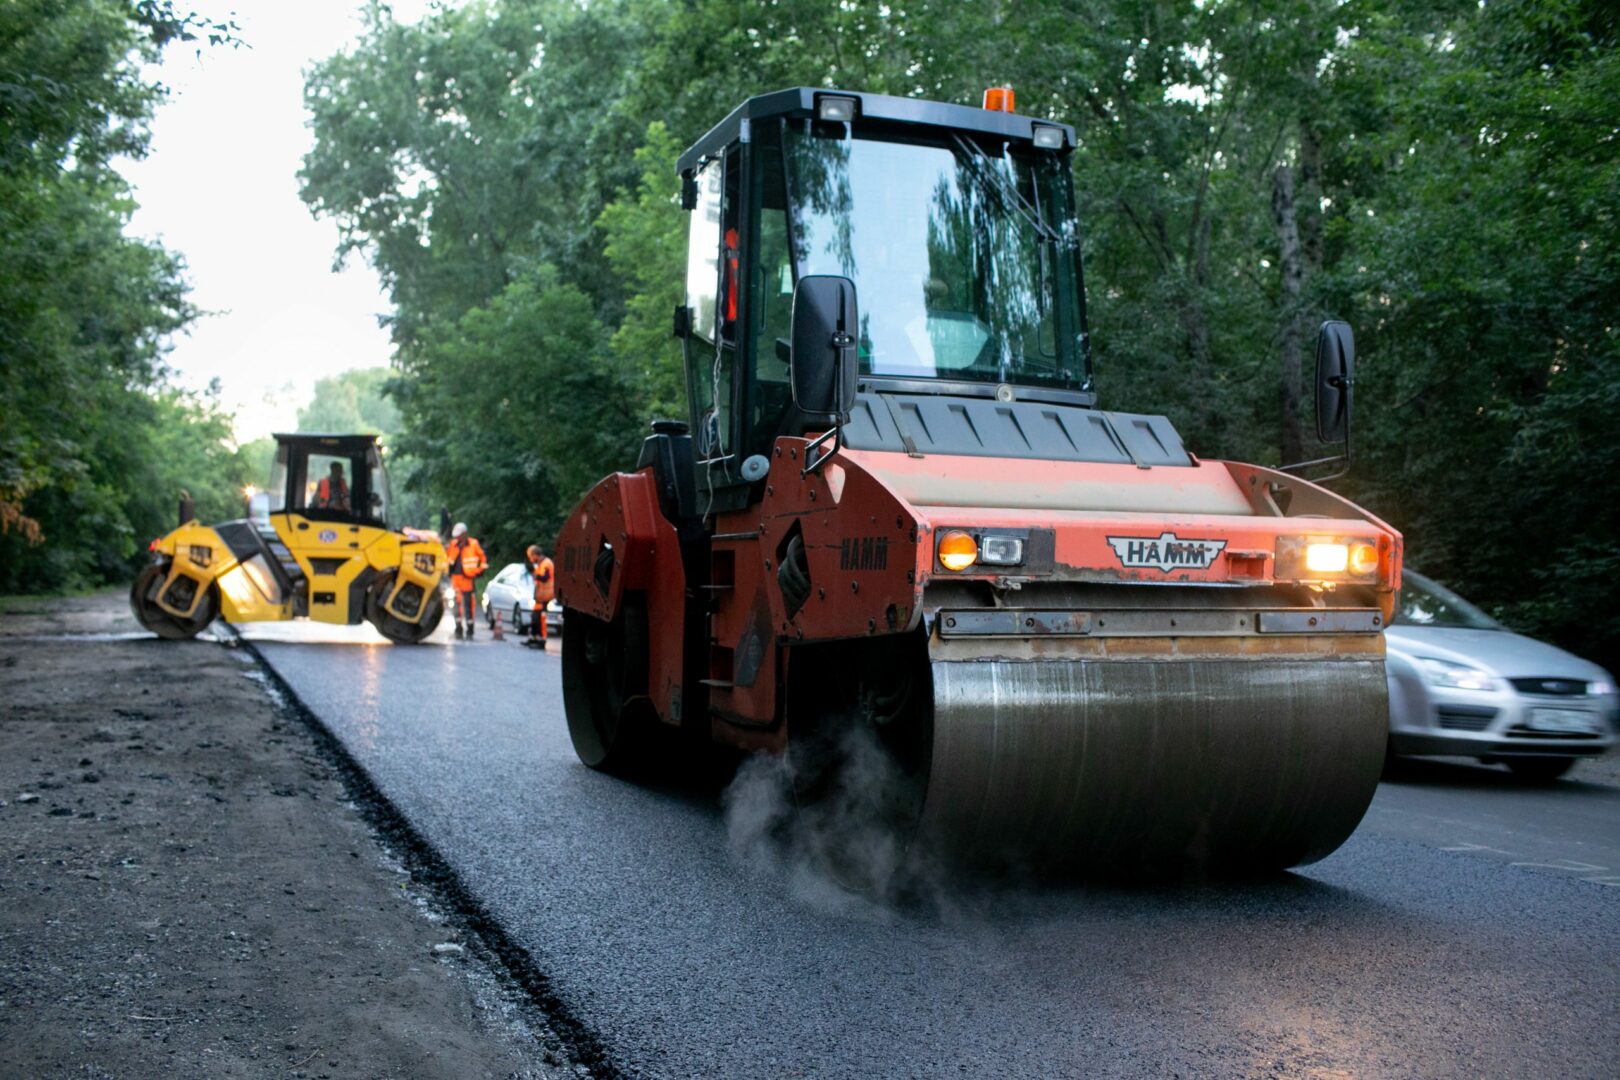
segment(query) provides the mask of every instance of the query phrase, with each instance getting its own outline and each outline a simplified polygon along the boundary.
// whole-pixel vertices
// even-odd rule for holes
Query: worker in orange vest
[[[465,523],[456,523],[451,532],[452,539],[446,549],[455,597],[455,638],[471,640],[474,636],[476,602],[475,593],[475,580],[488,568],[485,554],[477,539],[469,536]]]
[[[524,644],[543,650],[547,648],[546,604],[555,597],[555,575],[553,562],[543,554],[538,545],[530,545],[525,555],[533,578],[534,590],[532,614],[530,624],[530,635]]]
[[[341,462],[333,461],[330,467],[329,475],[322,478],[319,482],[313,508],[329,509],[348,513],[350,497]]]

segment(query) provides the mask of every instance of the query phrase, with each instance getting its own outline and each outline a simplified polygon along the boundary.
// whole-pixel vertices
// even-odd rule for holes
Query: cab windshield
[[[1086,383],[1077,245],[1066,157],[951,135],[934,141],[904,141],[846,136],[844,127],[786,124],[784,143],[789,238],[797,277],[822,273],[854,280],[861,312],[860,359],[862,374],[909,379],[923,378],[1083,389]]]

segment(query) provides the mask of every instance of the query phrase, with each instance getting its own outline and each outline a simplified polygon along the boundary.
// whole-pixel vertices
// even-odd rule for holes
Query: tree
[[[486,306],[470,310],[461,319],[425,331],[411,378],[402,383],[401,404],[413,423],[398,445],[417,461],[417,486],[442,497],[454,515],[479,533],[493,559],[516,559],[528,544],[554,537],[564,515],[591,484],[629,459],[643,432],[628,404],[627,375],[613,362],[606,330],[596,318],[587,295],[548,266],[522,276]]]
[[[685,413],[680,351],[671,333],[672,312],[684,301],[687,219],[679,204],[679,182],[674,168],[680,147],[662,122],[656,121],[648,127],[645,144],[635,151],[635,162],[642,169],[638,186],[605,207],[597,222],[605,238],[603,252],[611,268],[629,293],[620,325],[610,340],[619,365],[632,379],[642,411],[657,416],[682,417]]]
[[[141,458],[140,450],[186,459],[197,469],[191,482],[210,499],[234,486],[237,468],[226,421],[211,398],[187,397],[168,388],[162,359],[165,338],[192,318],[178,258],[157,246],[122,234],[133,205],[113,162],[147,150],[146,120],[164,91],[144,74],[168,45],[205,36],[215,43],[232,40],[230,25],[209,24],[157,0],[21,0],[0,8],[0,243],[7,257],[0,265],[0,435],[0,589],[37,591],[125,577],[142,538],[173,526],[174,474]],[[170,484],[160,495],[150,484]]]
[[[1607,479],[1620,462],[1613,417],[1620,383],[1620,347],[1612,316],[1620,302],[1620,256],[1608,240],[1620,215],[1620,155],[1614,150],[1615,102],[1620,95],[1620,21],[1606,5],[1510,2],[1463,8],[1433,34],[1392,36],[1367,49],[1365,69],[1349,92],[1371,113],[1357,191],[1340,240],[1355,256],[1343,262],[1334,287],[1368,313],[1361,345],[1379,360],[1364,370],[1363,400],[1376,402],[1355,489],[1405,530],[1415,564],[1494,606],[1510,622],[1614,666],[1620,658],[1620,589],[1611,571],[1620,563],[1620,512]]]
[[[297,430],[303,432],[397,434],[402,428],[398,407],[385,393],[392,374],[387,368],[350,369],[316,381],[310,403],[297,411]]]

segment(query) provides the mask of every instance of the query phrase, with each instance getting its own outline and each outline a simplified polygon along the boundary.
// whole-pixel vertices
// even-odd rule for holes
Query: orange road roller
[[[837,799],[919,849],[1046,872],[1255,873],[1311,862],[1338,848],[1362,819],[1382,770],[1388,726],[1383,637],[1401,574],[1400,534],[1356,505],[1292,472],[1195,457],[1165,417],[1101,410],[1093,378],[1071,176],[1072,128],[1012,112],[1005,96],[984,109],[846,91],[795,89],[750,98],[689,149],[677,165],[690,224],[686,298],[673,319],[685,352],[688,420],[656,422],[633,468],[601,480],[570,513],[557,539],[566,714],[575,750],[587,766],[620,772],[676,739],[785,756],[803,810]],[[1323,442],[1348,444],[1354,346],[1348,325],[1326,322],[1317,341],[1316,423]]]

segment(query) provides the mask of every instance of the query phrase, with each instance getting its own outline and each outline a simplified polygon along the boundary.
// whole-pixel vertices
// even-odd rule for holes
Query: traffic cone
[[[491,632],[492,640],[497,641],[504,641],[504,636],[502,624],[502,614],[498,609],[494,614],[493,622]]]

